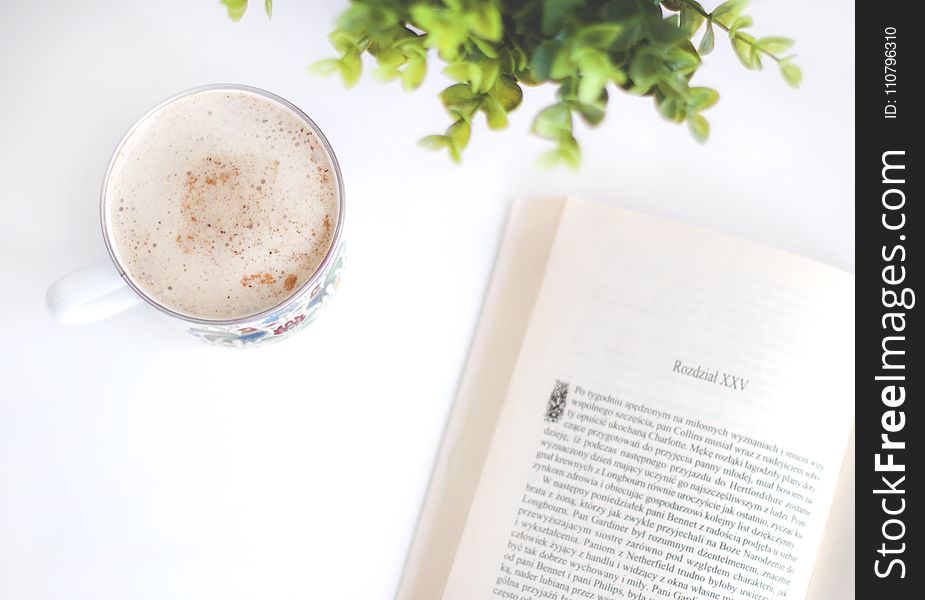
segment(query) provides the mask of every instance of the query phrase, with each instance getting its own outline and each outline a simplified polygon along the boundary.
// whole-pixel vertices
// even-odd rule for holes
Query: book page
[[[806,592],[853,419],[853,279],[847,274],[789,254],[676,223],[593,204],[570,200],[565,207],[540,291],[443,597],[447,600],[617,598],[803,598]]]
[[[396,600],[433,600],[441,597],[456,552],[485,459],[546,267],[553,241],[565,203],[565,198],[518,200],[513,204],[464,372],[436,462],[432,478],[411,546]]]
[[[853,600],[855,592],[855,454],[855,434],[852,430],[841,468],[826,526],[805,600]]]

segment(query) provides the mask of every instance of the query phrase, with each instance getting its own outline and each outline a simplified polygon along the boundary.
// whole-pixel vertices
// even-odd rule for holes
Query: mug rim
[[[191,88],[171,96],[155,105],[134,122],[122,137],[112,153],[103,180],[100,198],[100,222],[104,241],[108,254],[124,283],[143,300],[165,314],[194,324],[217,326],[230,326],[246,324],[261,320],[283,308],[315,286],[327,270],[341,244],[345,213],[345,198],[342,174],[334,151],[326,137],[314,121],[303,111],[293,103],[271,92],[250,85],[225,83],[214,83]],[[210,319],[185,314],[168,308],[149,295],[136,284],[120,262],[110,235],[110,225],[107,218],[107,190],[114,167],[126,143],[141,125],[169,104],[186,97],[202,92],[223,90],[243,91],[261,96],[290,110],[310,127],[317,136],[328,156],[335,176],[338,199],[338,217],[330,245],[319,265],[308,279],[282,301],[262,311],[234,319]]]

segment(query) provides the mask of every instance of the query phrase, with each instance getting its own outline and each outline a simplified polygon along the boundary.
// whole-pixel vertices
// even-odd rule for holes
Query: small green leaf
[[[467,64],[467,74],[471,89],[473,93],[478,93],[482,87],[483,71],[479,63],[472,62]]]
[[[451,125],[447,132],[447,136],[448,140],[452,158],[458,163],[461,157],[461,152],[468,144],[471,133],[471,126],[466,120],[460,120]]]
[[[345,86],[349,88],[355,85],[358,81],[362,72],[362,61],[359,53],[356,49],[352,49],[345,53],[340,62],[340,72]]]
[[[484,39],[492,41],[500,41],[503,31],[501,14],[495,2],[483,2],[474,3],[467,13],[469,21],[469,26],[473,33]]]
[[[579,65],[581,73],[578,89],[578,98],[583,103],[590,103],[595,101],[600,95],[610,78],[612,68],[606,55],[597,51],[591,51],[580,58]]]
[[[248,4],[248,0],[220,0],[222,5],[226,7],[228,16],[232,21],[237,22],[242,18],[246,11]]]
[[[630,68],[630,75],[635,85],[633,92],[642,94],[647,92],[659,79],[659,64],[658,59],[648,52],[639,52],[634,58]]]
[[[425,36],[419,36],[404,28],[399,31],[399,38],[393,43],[393,47],[407,57],[418,56],[422,58],[426,58],[426,50],[424,47],[424,40]]]
[[[595,101],[605,89],[605,86],[608,80],[606,74],[595,74],[584,75],[580,78],[578,88],[578,99],[583,104],[589,104]]]
[[[624,26],[619,23],[602,23],[583,27],[577,33],[577,39],[579,43],[595,48],[606,49],[617,40],[624,30]]]
[[[730,27],[739,16],[748,4],[748,0],[729,0],[718,6],[712,13],[711,16],[713,20],[726,27]]]
[[[339,29],[337,29],[328,36],[331,43],[338,52],[342,54],[348,50],[357,47],[359,39],[355,34]]]
[[[506,111],[510,111],[516,108],[521,102],[523,98],[523,92],[519,85],[513,80],[507,76],[502,75],[496,82],[495,86],[489,91],[489,95],[499,102]]]
[[[495,130],[506,128],[508,124],[508,120],[507,113],[502,105],[496,100],[490,96],[483,99],[481,107],[486,116],[487,123],[490,129]]]
[[[423,58],[417,57],[408,62],[407,66],[401,71],[401,75],[404,88],[409,91],[415,89],[420,86],[426,74],[426,62]]]
[[[612,81],[618,85],[622,86],[627,83],[628,77],[626,72],[618,68],[614,68],[610,73]]]
[[[491,42],[476,37],[470,39],[482,53],[488,58],[495,59],[499,58],[499,51]]]
[[[268,18],[272,18],[273,8],[273,0],[265,0],[265,11]]]
[[[382,6],[368,6],[365,28],[370,32],[383,32],[389,30],[398,24],[398,17],[396,13],[388,7]]]
[[[565,24],[567,18],[574,8],[578,7],[582,4],[582,0],[543,0],[543,10],[541,26],[543,35],[552,36],[559,32]]]
[[[572,55],[576,51],[569,52],[565,47],[556,52],[551,65],[548,79],[559,81],[565,80],[573,76],[577,72],[577,67],[572,59]]]
[[[553,149],[545,152],[538,157],[537,162],[537,167],[543,170],[549,170],[556,166],[561,161],[561,156],[558,149]]]
[[[393,68],[389,68],[379,67],[373,70],[372,75],[378,82],[386,83],[402,76],[400,70]]]
[[[482,101],[480,97],[475,99],[448,107],[447,112],[456,119],[465,121],[471,123],[472,119],[476,112],[480,107]]]
[[[669,76],[659,81],[657,85],[659,91],[665,94],[676,98],[679,102],[681,106],[686,106],[689,95],[689,86],[685,77],[675,77]]]
[[[681,5],[680,16],[680,28],[687,32],[688,36],[693,36],[703,23],[705,19],[702,15],[686,3]]]
[[[495,84],[500,74],[500,63],[496,60],[487,60],[481,62],[480,65],[482,73],[480,87],[479,85],[478,91],[482,93],[487,93]]]
[[[670,47],[665,53],[664,60],[666,64],[673,72],[685,75],[689,75],[694,72],[701,63],[700,56],[689,42],[684,45]]]
[[[692,111],[698,112],[710,108],[716,104],[719,99],[719,95],[717,91],[706,87],[694,87],[689,89],[690,95],[690,100],[689,105]]]
[[[753,25],[753,18],[750,16],[742,16],[737,18],[730,29],[730,36],[734,36],[740,29],[744,29]]]
[[[530,61],[530,70],[533,76],[536,81],[545,81],[550,78],[551,66],[555,55],[559,48],[559,44],[552,42],[545,42],[536,47]]]
[[[459,82],[467,82],[469,77],[468,72],[468,64],[463,62],[455,63],[448,66],[443,69],[443,73],[452,79]]]
[[[564,137],[559,140],[559,146],[558,151],[562,160],[567,166],[573,170],[577,169],[580,165],[581,157],[580,149],[575,138],[570,135]]]
[[[386,48],[375,52],[375,56],[377,65],[385,69],[394,69],[402,65],[406,62],[405,56],[400,52],[391,48]]]
[[[365,31],[369,17],[369,7],[364,4],[354,3],[339,16],[337,20],[337,26],[342,30],[353,32],[361,32]]]
[[[698,48],[698,52],[702,56],[709,54],[714,48],[715,40],[715,36],[712,24],[712,21],[708,20],[705,32]]]
[[[324,59],[312,63],[308,68],[309,73],[321,76],[328,76],[339,71],[340,69],[340,59]]]
[[[687,117],[687,122],[690,130],[697,140],[702,143],[706,141],[709,135],[710,130],[708,121],[704,117],[697,113],[692,113]]]
[[[557,140],[567,135],[570,135],[572,130],[572,123],[571,112],[565,104],[559,103],[544,109],[538,114],[533,123],[533,132],[539,136],[546,139]]]
[[[599,97],[590,103],[577,103],[577,109],[579,114],[586,123],[591,126],[595,126],[602,122],[605,116],[609,97],[607,90],[603,89]],[[565,96],[568,94],[560,88],[560,95]]]
[[[779,62],[780,72],[783,78],[788,85],[794,88],[798,88],[802,80],[802,70],[796,65],[788,60]]]
[[[657,106],[662,116],[671,121],[679,123],[684,121],[687,115],[686,108],[675,98],[666,96],[657,101]]]
[[[444,135],[430,135],[419,140],[418,145],[423,148],[434,151],[449,147],[449,138]]]
[[[777,55],[786,52],[794,45],[794,41],[789,38],[777,36],[762,37],[758,40],[758,44],[768,53]]]
[[[446,108],[448,107],[472,100],[476,97],[473,93],[469,85],[462,83],[455,84],[444,89],[440,94],[440,98]]]
[[[602,122],[606,113],[604,108],[591,104],[578,104],[578,112],[584,121],[586,123],[591,126],[596,126]]]
[[[756,42],[754,38],[747,33],[738,32],[731,40],[734,51],[743,66],[751,70],[761,70],[762,66],[759,52],[756,46]]]

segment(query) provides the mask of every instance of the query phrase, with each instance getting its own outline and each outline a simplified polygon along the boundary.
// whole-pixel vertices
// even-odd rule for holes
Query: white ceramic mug
[[[190,333],[209,343],[228,346],[248,346],[281,340],[302,329],[317,317],[336,291],[344,263],[343,227],[345,210],[343,181],[336,158],[329,143],[315,123],[302,111],[286,100],[263,90],[237,84],[217,84],[192,89],[167,99],[138,120],[126,133],[114,151],[104,178],[100,203],[100,217],[103,238],[110,258],[68,274],[53,283],[47,291],[46,300],[51,314],[65,324],[86,324],[104,319],[144,302],[172,318],[182,321]],[[113,247],[111,225],[106,216],[110,200],[107,196],[108,182],[124,144],[139,125],[173,101],[205,90],[232,90],[253,93],[280,104],[300,117],[321,142],[329,158],[335,177],[339,212],[331,244],[315,273],[303,284],[279,304],[261,312],[241,318],[224,320],[198,318],[172,311],[147,294],[128,276]]]

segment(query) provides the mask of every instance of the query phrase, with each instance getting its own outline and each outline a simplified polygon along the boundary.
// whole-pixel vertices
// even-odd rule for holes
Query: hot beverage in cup
[[[314,320],[335,291],[343,264],[343,186],[337,162],[326,139],[310,118],[289,102],[262,90],[242,85],[214,85],[187,91],[157,106],[132,127],[115,150],[105,177],[101,199],[102,234],[112,261],[76,271],[58,280],[48,289],[47,300],[51,313],[65,323],[92,323],[144,301],[187,325],[189,332],[211,343],[236,346],[280,340]]]
[[[284,301],[314,274],[331,245],[338,216],[338,190],[329,155],[314,131],[294,111],[266,97],[240,90],[206,90],[171,101],[143,121],[125,141],[114,160],[105,191],[105,217],[111,230],[113,251],[129,278],[157,303],[180,314],[208,319],[237,319],[262,312]]]

